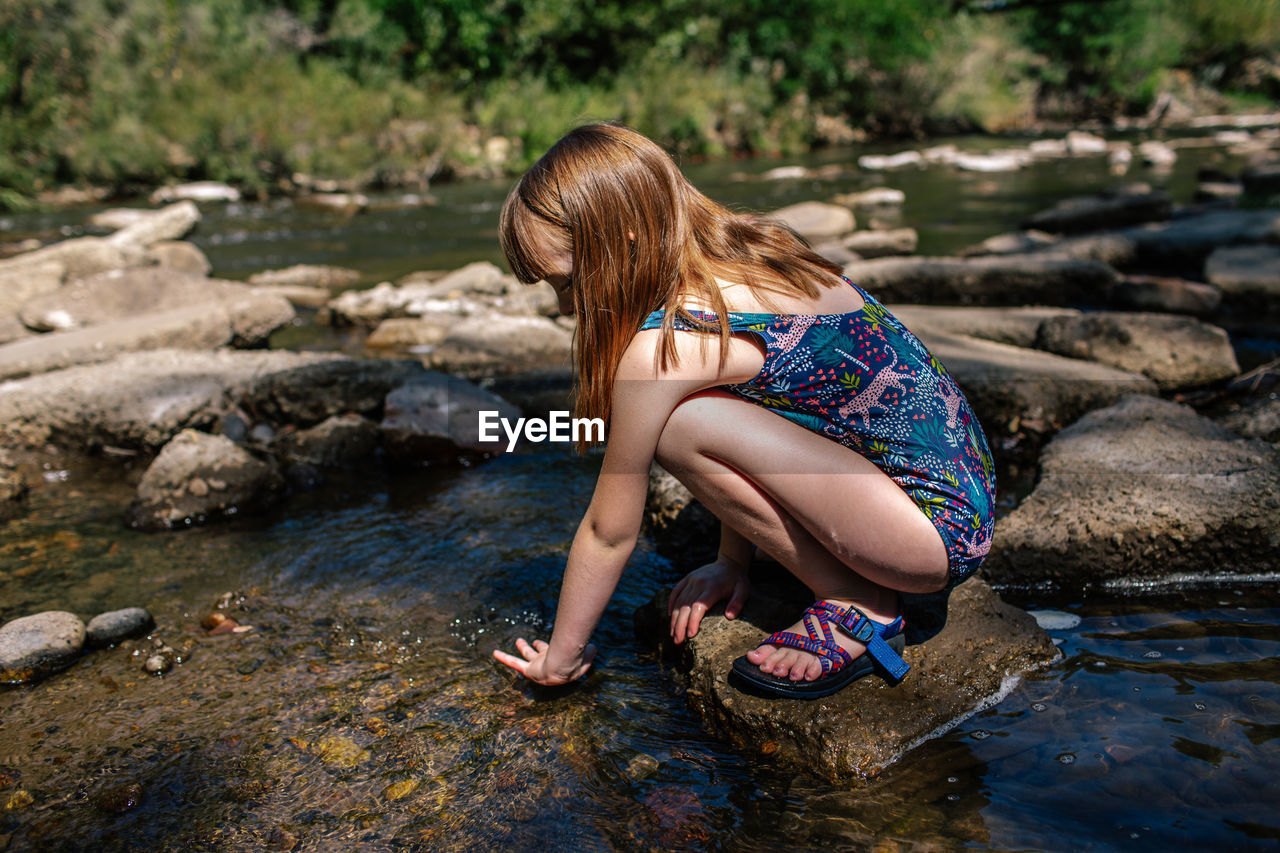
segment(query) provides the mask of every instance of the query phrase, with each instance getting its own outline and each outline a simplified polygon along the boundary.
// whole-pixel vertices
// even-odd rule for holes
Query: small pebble
[[[160,654],[155,654],[148,657],[144,664],[144,669],[148,674],[160,675],[168,671],[172,668],[173,664],[172,658],[166,655]]]

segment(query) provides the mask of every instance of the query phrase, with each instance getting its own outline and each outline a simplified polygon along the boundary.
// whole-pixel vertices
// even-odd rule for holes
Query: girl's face
[[[543,254],[550,260],[551,266],[544,274],[544,278],[555,290],[558,300],[558,309],[563,316],[572,316],[574,312],[572,290],[573,257],[566,237],[557,229],[547,224],[542,240]]]

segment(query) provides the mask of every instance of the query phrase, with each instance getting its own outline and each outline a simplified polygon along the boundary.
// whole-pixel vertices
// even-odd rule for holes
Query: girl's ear
[[[627,230],[627,236],[630,241],[634,243],[636,239],[635,233],[631,230]]]

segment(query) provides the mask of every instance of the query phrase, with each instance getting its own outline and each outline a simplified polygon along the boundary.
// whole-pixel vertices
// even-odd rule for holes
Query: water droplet
[[[1144,653],[1143,656],[1144,658],[1153,659],[1158,659],[1162,657],[1162,653],[1156,650],[1151,650]]]
[[[1071,765],[1076,761],[1076,757],[1073,753],[1067,752],[1057,756],[1057,761],[1064,765]]]
[[[1030,706],[1032,710],[1037,712],[1041,712],[1045,711],[1048,707],[1044,703],[1036,702]]]

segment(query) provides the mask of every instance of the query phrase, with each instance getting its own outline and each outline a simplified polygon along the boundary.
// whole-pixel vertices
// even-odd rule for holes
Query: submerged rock
[[[997,522],[993,550],[983,568],[984,575],[993,582],[1040,588],[1047,583],[1066,588],[1180,583],[1194,580],[1275,575],[1275,548],[1280,540],[1280,449],[1266,442],[1245,440],[1184,405],[1144,396],[1128,396],[1113,406],[1090,413],[1057,435],[1042,454],[1040,479],[1034,491],[1008,516]]]
[[[1038,348],[1069,357],[1087,359],[1148,376],[1164,391],[1207,384],[1234,376],[1240,372],[1228,334],[1222,329],[1191,318],[1164,314],[1098,312],[1086,314],[1048,318],[1040,325],[1035,344]]]
[[[0,627],[0,683],[27,683],[39,680],[72,664],[78,657],[84,644],[86,635],[84,623],[74,614],[62,611],[48,611],[10,621]]]
[[[161,530],[204,523],[222,518],[261,511],[275,504],[286,493],[285,481],[274,465],[259,459],[224,437],[185,429],[165,446],[144,474],[138,488],[138,496],[128,510],[127,521],[131,527],[147,530]]]
[[[892,688],[873,674],[830,696],[808,702],[760,696],[740,690],[729,678],[733,660],[757,646],[768,634],[792,624],[810,601],[780,599],[756,591],[739,617],[728,621],[719,606],[705,617],[697,635],[674,649],[667,639],[666,589],[636,613],[637,631],[645,639],[663,645],[676,661],[676,678],[684,685],[689,706],[709,730],[748,752],[786,760],[835,782],[877,774],[915,747],[1002,699],[1025,673],[1053,662],[1060,655],[1049,637],[1029,615],[1001,601],[981,579],[973,577],[952,592],[946,627],[923,644],[908,646],[903,657],[913,668],[899,685]]]
[[[155,620],[146,608],[132,607],[100,614],[91,619],[86,627],[87,647],[92,648],[102,648],[123,640],[144,635],[155,627]]]

